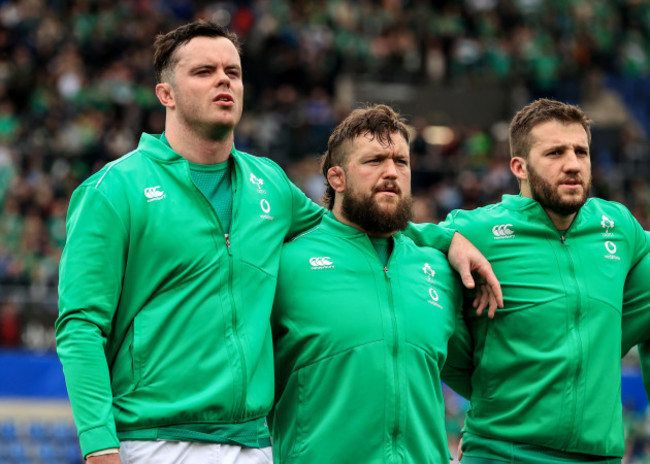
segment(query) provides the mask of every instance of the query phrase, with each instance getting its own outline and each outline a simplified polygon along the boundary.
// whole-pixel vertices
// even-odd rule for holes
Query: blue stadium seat
[[[16,432],[16,428],[15,424],[11,421],[7,421],[0,423],[0,441],[9,442],[15,441],[17,438]]]
[[[27,462],[27,452],[24,446],[21,442],[15,441],[17,442],[12,443],[10,447],[9,452],[10,459],[16,462]]]

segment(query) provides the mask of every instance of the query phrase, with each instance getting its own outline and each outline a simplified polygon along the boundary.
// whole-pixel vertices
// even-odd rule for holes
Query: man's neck
[[[165,135],[172,149],[190,162],[198,164],[215,164],[225,162],[230,155],[234,144],[234,135],[233,130],[229,132],[224,139],[211,139],[203,137],[195,132],[190,131],[186,129],[172,126],[165,129]]]
[[[566,215],[558,213],[546,207],[542,206],[544,210],[553,223],[557,230],[563,231],[568,229],[574,220],[577,213],[573,213]],[[532,194],[528,185],[522,183],[521,188],[521,196],[527,198],[534,199]]]
[[[543,208],[555,226],[557,230],[564,231],[568,229],[571,225],[576,216],[577,213],[573,213],[568,215],[561,215],[550,210],[546,208]]]

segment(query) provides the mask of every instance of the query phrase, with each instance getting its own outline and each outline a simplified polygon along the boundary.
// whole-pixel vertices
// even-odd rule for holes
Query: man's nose
[[[217,87],[224,85],[228,87],[229,87],[230,83],[230,78],[227,73],[223,70],[217,70],[214,85]]]
[[[395,161],[391,159],[387,159],[385,164],[384,177],[395,178],[397,177],[397,167]]]
[[[581,167],[581,164],[578,156],[574,150],[569,150],[566,155],[564,166],[564,170],[573,172],[575,171],[579,171]]]

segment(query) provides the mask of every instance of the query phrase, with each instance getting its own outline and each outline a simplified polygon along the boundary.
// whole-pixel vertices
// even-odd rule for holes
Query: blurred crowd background
[[[106,163],[135,148],[141,132],[161,133],[165,114],[153,92],[152,45],[154,37],[192,19],[207,18],[227,26],[243,39],[245,114],[235,134],[238,149],[275,159],[307,194],[318,201],[324,189],[318,159],[334,126],[354,108],[365,103],[386,102],[402,112],[412,128],[413,187],[417,221],[438,222],[453,208],[472,208],[500,200],[500,195],[519,191],[508,166],[508,122],[516,110],[535,98],[550,97],[580,105],[594,121],[592,151],[594,176],[592,195],[625,203],[645,228],[650,230],[650,143],[650,3],[646,0],[466,0],[442,1],[372,0],[289,1],[89,0],[0,0],[0,347],[42,353],[54,350],[53,323],[57,314],[57,269],[65,239],[65,217],[71,193],[78,184]],[[626,402],[628,450],[625,463],[650,463],[650,419],[645,402]],[[460,426],[466,403],[450,394],[448,420],[452,439]],[[638,361],[633,353],[624,360],[625,372],[638,377]],[[38,462],[39,455],[28,455],[22,462]],[[71,462],[69,457],[57,455],[61,462]]]

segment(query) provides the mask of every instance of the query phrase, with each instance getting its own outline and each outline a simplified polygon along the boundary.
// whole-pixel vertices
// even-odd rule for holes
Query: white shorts
[[[272,447],[260,448],[252,448],[226,444],[178,441],[156,440],[158,441],[122,441],[120,445],[120,459],[123,464],[273,464]]]

